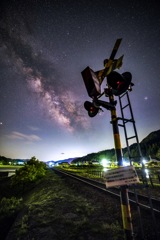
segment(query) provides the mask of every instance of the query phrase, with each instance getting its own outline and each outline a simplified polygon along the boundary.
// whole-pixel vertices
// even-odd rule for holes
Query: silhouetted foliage
[[[24,188],[24,186],[26,183],[33,182],[44,176],[46,172],[46,167],[45,163],[41,162],[34,157],[32,157],[25,165],[25,166],[17,170],[16,169],[16,173],[12,178],[12,184],[22,184]]]
[[[8,165],[11,160],[10,158],[7,158],[3,156],[0,156],[0,161],[2,165]]]

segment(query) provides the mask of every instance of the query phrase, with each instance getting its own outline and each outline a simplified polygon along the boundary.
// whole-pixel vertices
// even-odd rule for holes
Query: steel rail
[[[120,194],[118,193],[115,192],[120,190],[117,188],[111,188],[109,191],[106,187],[104,183],[91,179],[71,173],[68,172],[63,170],[56,169],[54,168],[53,170],[58,173],[60,173],[77,180],[95,188],[96,189],[100,190],[106,193],[108,193],[118,198],[120,198]],[[129,200],[131,204],[137,205],[137,202],[134,200],[130,198],[130,197],[134,195],[134,192],[129,191]],[[148,205],[141,203],[138,202],[138,206],[146,210],[150,210],[151,209]],[[139,198],[140,198],[146,201],[147,201],[147,196],[139,194],[137,194],[139,200]],[[160,216],[160,210],[155,208],[153,208],[153,210],[156,215]],[[152,198],[154,199],[152,199],[155,204],[160,206],[160,201],[156,199]]]

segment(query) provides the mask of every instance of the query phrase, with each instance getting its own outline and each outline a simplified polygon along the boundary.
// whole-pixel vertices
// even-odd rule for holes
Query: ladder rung
[[[130,122],[134,122],[134,120],[130,119],[124,119],[124,121],[125,123]]]
[[[120,118],[121,117],[117,118],[119,120],[123,120],[125,123],[130,122],[136,122],[132,119]]]
[[[125,126],[121,124],[117,124],[119,125],[118,126],[123,127]]]
[[[135,138],[137,136],[131,136],[133,137],[128,137],[127,140]]]
[[[128,106],[130,105],[128,104],[123,107],[121,108],[123,109],[127,107]]]
[[[126,95],[127,92],[126,92],[122,95],[118,97],[121,98]]]

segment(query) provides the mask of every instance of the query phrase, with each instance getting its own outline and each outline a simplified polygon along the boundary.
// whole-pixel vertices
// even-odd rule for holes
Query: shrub
[[[39,161],[34,157],[32,157],[31,160],[29,160],[25,166],[17,170],[16,169],[16,173],[12,178],[12,184],[20,184],[24,186],[26,183],[33,182],[40,178],[44,176],[46,172],[46,167],[45,163],[43,163]]]

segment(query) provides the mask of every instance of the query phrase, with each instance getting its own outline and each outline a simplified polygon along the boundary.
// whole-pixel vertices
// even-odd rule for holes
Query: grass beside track
[[[122,220],[120,204],[119,200],[115,199],[112,197],[93,190],[75,180],[57,175],[51,170],[47,170],[46,176],[38,182],[26,187],[25,192],[21,191],[18,187],[14,189],[9,186],[9,178],[6,183],[0,182],[1,191],[0,193],[0,197],[5,196],[9,197],[14,196],[18,198],[22,197],[23,201],[19,210],[17,217],[13,220],[13,224],[6,238],[1,238],[1,240],[32,240],[88,240],[123,240],[124,236],[122,226]],[[151,219],[146,216],[143,217],[145,229],[145,240],[152,240],[152,234],[153,235]],[[130,209],[133,215],[134,230],[136,234],[136,240],[139,240],[140,232],[138,220],[138,216],[134,209]],[[0,225],[1,237],[2,235],[3,229],[0,221]]]
[[[81,191],[82,190],[78,183],[73,183],[73,181],[69,179],[67,181],[56,174],[49,169],[46,176],[36,185],[32,185],[32,189],[27,189],[23,196],[23,207],[17,216],[5,240],[22,240],[32,239],[36,240],[40,239],[55,240],[83,240],[87,239],[96,240],[102,239],[114,240],[123,239],[123,232],[121,224],[120,209],[119,203],[113,206],[113,202],[109,198],[107,202],[104,198],[101,199],[93,193],[88,191],[88,189]],[[12,188],[12,193],[14,192]]]

